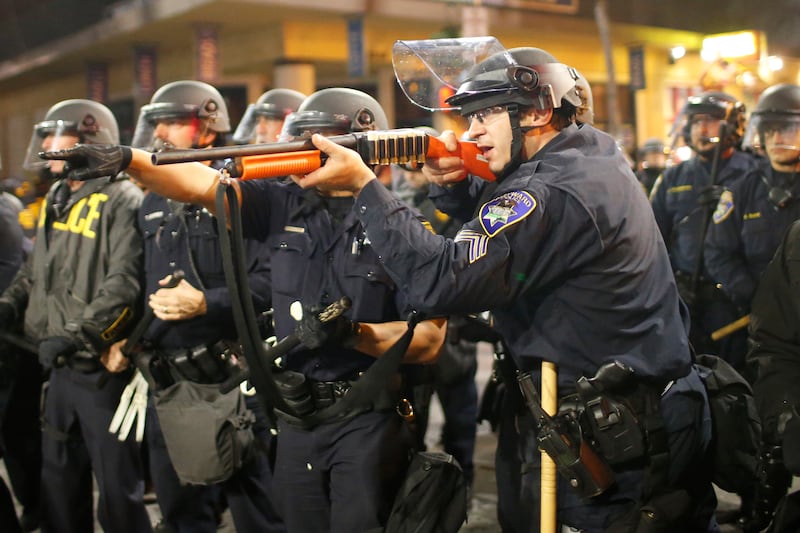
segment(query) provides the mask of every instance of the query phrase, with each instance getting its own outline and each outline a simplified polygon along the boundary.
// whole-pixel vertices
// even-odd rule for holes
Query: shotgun
[[[602,457],[596,453],[582,436],[577,419],[571,416],[552,416],[544,409],[529,373],[521,373],[517,375],[518,384],[525,400],[526,405],[536,421],[538,447],[552,458],[558,473],[565,477],[571,486],[577,490],[581,496],[588,498],[601,494],[614,483],[614,473]]]
[[[262,144],[168,151],[151,154],[152,163],[156,165],[201,161],[232,159],[224,167],[232,177],[245,180],[307,174],[321,167],[324,163],[326,155],[314,147],[310,139],[296,141]],[[332,142],[358,152],[367,165],[404,164],[418,167],[425,163],[427,158],[460,157],[468,173],[489,181],[495,181],[496,177],[474,141],[459,141],[456,152],[449,152],[442,141],[419,130],[411,129],[392,130],[363,132],[328,137]]]

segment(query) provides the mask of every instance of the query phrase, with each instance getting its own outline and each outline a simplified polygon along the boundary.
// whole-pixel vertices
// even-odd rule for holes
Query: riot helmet
[[[558,62],[550,53],[537,48],[525,47],[506,50],[493,36],[455,39],[438,39],[419,41],[397,41],[393,48],[393,65],[396,77],[406,96],[415,104],[431,111],[454,109],[467,118],[479,111],[500,107],[508,112],[512,131],[511,160],[497,175],[502,178],[517,168],[522,160],[523,138],[528,129],[520,127],[520,110],[525,108],[550,109],[566,123],[574,119],[576,110],[582,103],[576,84],[579,75],[575,69]],[[442,94],[449,91],[451,95],[442,100]]]
[[[306,98],[296,111],[287,116],[279,140],[286,141],[309,137],[314,133],[320,133],[327,136],[368,131],[388,129],[388,120],[380,104],[371,96],[361,91],[349,88],[327,88],[316,92]]]
[[[746,121],[746,109],[744,104],[731,95],[717,91],[709,91],[688,98],[681,113],[673,127],[673,148],[679,143],[678,134],[686,145],[702,156],[708,156],[712,154],[717,144],[721,144],[722,150],[738,145],[743,135]],[[707,117],[721,121],[724,128],[724,135],[701,136],[693,141],[691,131],[693,124]]]
[[[551,109],[560,108],[563,102],[567,102],[576,108],[582,104],[576,85],[578,75],[576,70],[558,62],[554,56],[541,49],[529,47],[521,47],[498,53],[476,66],[459,87],[456,94],[446,100],[449,105],[460,108],[461,114],[465,116],[477,110],[497,105],[517,104],[521,107],[535,107],[541,109]]]
[[[199,127],[217,133],[218,140],[231,129],[226,103],[217,89],[207,83],[190,80],[183,80],[166,84],[157,90],[152,97],[149,104],[142,106],[132,141],[132,146],[147,149],[161,149],[153,145],[156,126],[159,121],[180,120],[197,120]]]
[[[750,118],[743,140],[743,148],[759,151],[765,151],[765,138],[771,133],[780,132],[777,149],[800,150],[797,132],[800,130],[800,86],[792,84],[780,84],[769,87],[762,93]]]
[[[37,154],[42,151],[51,151],[70,148],[76,143],[89,144],[119,144],[119,134],[118,123],[112,112],[104,105],[95,101],[84,99],[69,99],[56,104],[49,109],[43,120],[35,124],[23,166],[24,170],[35,173],[44,180],[51,176],[42,176],[57,167],[63,167],[63,163],[42,160]]]
[[[577,76],[576,83],[576,88],[581,101],[581,104],[577,107],[575,120],[576,118],[576,123],[594,125],[593,94],[589,83],[583,75],[579,71],[575,70]]]
[[[233,141],[238,144],[274,142],[277,137],[272,139],[263,139],[258,130],[260,121],[271,120],[281,123],[276,126],[279,133],[283,122],[287,115],[297,110],[306,96],[302,93],[290,89],[278,88],[263,93],[256,102],[249,105],[233,135]]]

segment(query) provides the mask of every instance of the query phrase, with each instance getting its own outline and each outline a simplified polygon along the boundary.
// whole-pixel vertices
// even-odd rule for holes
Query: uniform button
[[[367,279],[371,281],[374,281],[376,278],[375,272],[371,271],[367,273]]]
[[[284,241],[283,241],[279,243],[279,248],[284,249],[288,248],[288,243]]]
[[[171,235],[173,238],[177,236],[178,235],[178,231],[173,231],[172,230]]]
[[[359,208],[360,213],[364,214],[367,210],[367,206],[362,204]]]
[[[170,267],[174,267],[176,266],[176,262],[174,261],[170,261],[169,264]]]

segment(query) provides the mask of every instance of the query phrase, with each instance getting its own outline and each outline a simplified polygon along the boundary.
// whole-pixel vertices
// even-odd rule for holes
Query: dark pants
[[[273,438],[267,427],[263,413],[255,397],[246,397],[247,406],[256,414],[257,423],[255,431],[259,444],[252,459],[227,481],[216,485],[206,486],[181,484],[171,463],[155,409],[150,401],[148,406],[147,435],[151,475],[164,521],[177,533],[214,533],[217,529],[217,517],[220,501],[223,496],[229,506],[236,530],[268,533],[285,531],[275,506],[272,494],[272,471],[267,450],[273,445]]]
[[[364,413],[340,422],[324,424],[310,430],[300,429],[280,420],[275,479],[276,489],[280,491],[281,509],[289,533],[360,532],[385,525],[394,497],[405,474],[410,451],[410,436],[402,420],[394,411]]]
[[[105,531],[118,533],[146,533],[151,531],[150,520],[143,502],[144,481],[139,446],[132,433],[126,441],[121,442],[107,430],[123,390],[131,378],[131,372],[112,375],[101,389],[96,387],[100,373],[82,374],[64,367],[52,371],[46,393],[42,439],[43,464],[42,479],[42,532],[93,532],[93,472],[99,492],[96,518]]]
[[[440,438],[443,449],[457,460],[462,469],[466,481],[471,487],[474,477],[474,457],[478,412],[478,390],[475,380],[477,369],[477,347],[475,343],[463,341],[453,344],[446,341],[441,355],[430,377],[432,382],[418,387],[421,393],[416,393],[414,409],[416,417],[417,445],[419,450],[425,450],[425,434],[428,426],[430,398],[435,391],[442,408],[444,422]],[[418,399],[419,394],[424,396]]]
[[[691,523],[684,531],[702,533],[719,531],[714,516],[716,501],[710,479],[710,473],[704,464],[707,447],[711,437],[711,420],[703,386],[695,372],[677,382],[661,400],[663,418],[668,437],[670,460],[668,479],[675,487],[688,489],[692,502]],[[498,444],[497,461],[498,506],[503,531],[526,533],[538,531],[539,523],[540,477],[540,454],[536,444],[534,421],[531,416],[502,418],[498,439],[509,439]],[[616,518],[628,511],[641,496],[644,471],[637,469],[615,471],[616,484],[602,495],[588,501],[581,498],[577,491],[571,488],[563,476],[558,475],[557,498],[559,522],[588,533],[601,533]],[[517,444],[517,453],[511,448]]]
[[[22,530],[18,521],[14,503],[11,494],[6,485],[4,480],[0,477],[0,531],[7,533],[21,533]]]
[[[41,374],[42,370],[35,356],[25,353],[20,353],[15,357],[17,362],[15,372],[3,410],[2,421],[2,440],[3,456],[12,490],[25,511],[34,514],[38,512],[40,496],[40,485],[42,460],[41,452],[40,405],[42,383]]]

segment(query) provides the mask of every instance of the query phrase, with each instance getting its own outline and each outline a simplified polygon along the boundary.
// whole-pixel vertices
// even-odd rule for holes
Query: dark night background
[[[800,0],[607,0],[610,24],[621,22],[710,33],[717,33],[745,29],[756,29],[766,32],[770,53],[800,58]],[[107,7],[121,2],[112,0],[0,0],[0,61],[12,58],[26,51],[90,25],[104,17]],[[579,4],[578,17],[594,18],[595,0],[576,0]],[[502,4],[502,0],[488,0],[483,5]]]

